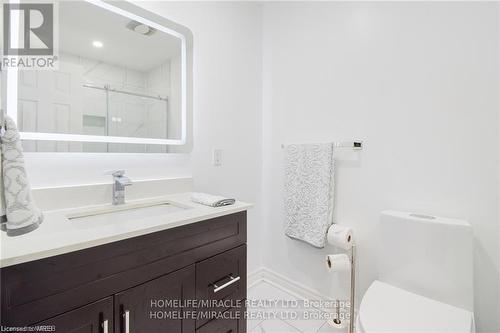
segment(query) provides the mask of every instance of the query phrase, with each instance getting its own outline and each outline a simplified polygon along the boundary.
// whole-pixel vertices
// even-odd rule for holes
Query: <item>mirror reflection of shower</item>
[[[140,92],[123,90],[113,87],[109,84],[105,84],[100,86],[86,83],[82,87],[95,91],[86,93],[89,99],[94,98],[101,101],[104,105],[104,114],[98,116],[85,114],[83,116],[83,129],[85,134],[111,136],[168,138],[168,96],[150,95]],[[110,144],[101,144],[103,150],[105,146],[106,153],[110,151]]]

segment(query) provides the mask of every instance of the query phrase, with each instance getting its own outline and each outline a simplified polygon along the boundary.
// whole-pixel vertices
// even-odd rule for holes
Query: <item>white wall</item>
[[[261,38],[260,5],[247,3],[186,3],[164,2],[141,2],[137,4],[190,28],[194,36],[194,147],[191,155],[160,154],[27,154],[27,164],[31,182],[35,187],[74,184],[96,183],[111,180],[104,172],[111,169],[124,168],[132,179],[151,179],[163,177],[193,175],[196,190],[232,196],[250,202],[258,202],[260,187],[261,151]],[[258,206],[249,212],[248,226],[249,240],[249,270],[259,267],[259,257],[257,248],[260,216]],[[212,148],[223,148],[223,166],[215,168],[211,164]]]
[[[498,127],[500,130],[500,65],[498,65],[497,72],[497,115]],[[497,31],[498,39],[500,39],[500,5],[497,5]],[[498,138],[498,150],[497,161],[498,165],[500,166],[500,134],[497,134]],[[499,166],[498,171],[497,190],[500,192],[500,168]],[[497,303],[500,308],[500,285],[497,289]],[[497,207],[498,209],[498,216],[500,216],[500,193],[498,197]],[[497,55],[500,55],[500,41],[497,44]],[[500,227],[498,227],[498,237],[497,244],[500,244]],[[498,256],[497,258],[500,258],[500,246],[497,246]],[[497,327],[500,327],[500,316],[497,320]],[[497,276],[500,276],[500,268],[497,267]],[[500,62],[500,56],[499,56],[498,62]]]
[[[283,236],[282,171],[282,152],[279,144],[290,142],[319,142],[365,139],[365,148],[361,153],[339,152],[336,159],[336,220],[355,229],[359,252],[359,297],[376,277],[377,226],[380,211],[387,209],[405,210],[466,219],[472,224],[476,237],[475,270],[475,310],[479,332],[499,332],[498,314],[499,248],[498,175],[498,67],[498,14],[495,3],[419,3],[293,2],[295,3],[265,3],[263,21],[263,133],[264,150],[263,193],[266,253],[263,264],[296,281],[334,297],[345,297],[340,288],[348,286],[345,275],[342,282],[324,274],[323,258],[332,248],[318,250]]]

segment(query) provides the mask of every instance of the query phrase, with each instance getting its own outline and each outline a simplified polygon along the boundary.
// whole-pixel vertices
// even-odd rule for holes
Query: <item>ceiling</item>
[[[181,40],[160,30],[149,36],[142,35],[125,27],[132,20],[84,1],[60,1],[59,6],[59,48],[61,52],[101,61],[141,71],[148,71],[160,65],[169,59],[180,56]],[[99,41],[103,43],[103,48],[97,48],[92,45],[93,41]]]

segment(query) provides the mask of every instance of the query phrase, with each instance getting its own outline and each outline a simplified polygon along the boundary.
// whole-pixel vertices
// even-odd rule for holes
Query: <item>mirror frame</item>
[[[181,110],[182,114],[181,119],[182,133],[180,139],[164,139],[129,137],[84,135],[76,134],[51,133],[33,132],[19,132],[22,140],[58,141],[81,142],[121,143],[128,144],[166,145],[183,146],[190,143],[192,127],[191,123],[192,113],[192,88],[193,40],[192,33],[188,28],[167,19],[123,0],[118,1],[100,0],[82,0],[91,4],[112,12],[129,18],[136,21],[143,23],[156,29],[174,36],[181,40],[181,79],[182,83],[181,92]],[[12,68],[7,71],[7,85],[6,108],[7,114],[13,118],[17,124],[18,92],[18,72],[17,68]]]

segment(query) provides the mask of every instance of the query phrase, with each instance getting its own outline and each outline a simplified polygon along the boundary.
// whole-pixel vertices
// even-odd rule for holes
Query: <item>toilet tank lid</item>
[[[460,226],[470,228],[471,226],[468,221],[458,219],[442,217],[438,216],[428,215],[416,213],[399,211],[391,210],[386,210],[381,212],[382,215],[391,216],[396,217],[402,220],[408,219],[413,220],[420,222],[427,222],[435,224],[451,225],[456,226]]]
[[[464,332],[471,333],[474,325],[473,314],[469,311],[421,296],[376,280],[368,289],[363,298],[360,306],[358,322],[362,326],[360,331],[365,333],[376,332],[404,332],[408,331],[419,332],[451,332],[458,333]]]

